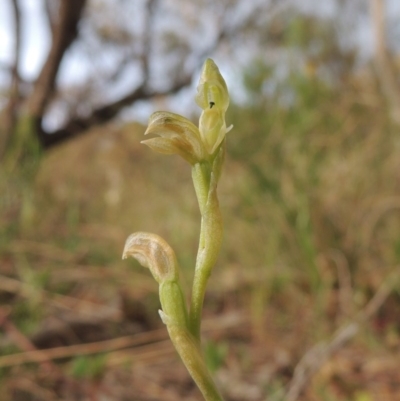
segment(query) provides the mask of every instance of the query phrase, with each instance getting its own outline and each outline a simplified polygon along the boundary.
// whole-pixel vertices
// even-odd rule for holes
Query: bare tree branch
[[[155,10],[158,3],[157,0],[149,0],[147,4],[146,29],[143,40],[143,49],[140,59],[143,71],[143,79],[141,84],[126,95],[115,101],[93,110],[89,116],[72,118],[64,127],[53,132],[46,132],[41,125],[41,120],[37,128],[39,135],[40,142],[44,148],[50,148],[82,134],[88,129],[93,126],[101,124],[111,120],[125,107],[130,105],[136,101],[150,99],[154,97],[172,95],[191,83],[192,74],[187,74],[180,78],[168,89],[164,91],[156,91],[148,88],[148,80],[150,67],[148,58],[151,51],[151,33]],[[205,51],[196,57],[198,61],[202,60],[205,56],[209,54],[229,35],[228,28],[222,27],[219,32],[214,43]],[[195,63],[195,68],[201,64]]]
[[[71,120],[62,128],[54,132],[48,133],[41,129],[39,137],[42,145],[45,149],[59,144],[69,139],[71,139],[81,134],[90,127],[104,123],[110,120],[114,117],[125,107],[139,100],[144,100],[159,96],[166,96],[177,92],[191,83],[191,76],[186,76],[180,81],[175,83],[175,85],[167,90],[159,92],[148,90],[143,84],[131,92],[119,99],[102,107],[95,109],[88,117],[78,117]]]
[[[4,111],[3,120],[3,131],[0,137],[0,161],[3,157],[9,141],[15,129],[17,114],[17,108],[20,95],[19,89],[20,85],[19,67],[20,61],[21,39],[21,16],[18,1],[16,0],[11,0],[11,2],[14,20],[14,61],[11,67],[11,83],[9,93],[9,98],[8,103]]]
[[[370,9],[375,38],[375,63],[378,76],[383,91],[388,101],[392,117],[396,123],[400,124],[400,90],[395,71],[386,46],[386,34],[384,0],[370,0]]]
[[[65,52],[78,35],[78,24],[80,20],[82,12],[87,0],[61,0],[60,2],[57,25],[56,24],[51,48],[46,61],[34,85],[33,92],[28,101],[28,110],[29,114],[33,119],[36,124],[40,124],[46,108],[54,91],[56,77],[62,59]]]
[[[152,89],[148,83],[150,72],[150,58],[152,47],[154,17],[160,3],[156,0],[148,0],[146,4],[146,12],[144,24],[145,31],[142,37],[142,49],[137,61],[141,64],[143,75],[142,83],[119,99],[95,109],[88,115],[71,117],[63,127],[53,132],[47,132],[43,127],[42,122],[45,111],[54,92],[56,74],[65,51],[75,38],[77,34],[77,27],[82,9],[86,0],[60,0],[59,20],[54,33],[52,47],[45,65],[36,83],[33,94],[30,99],[28,108],[33,119],[33,124],[41,144],[45,148],[49,148],[81,134],[92,126],[104,123],[112,119],[125,107],[130,105],[136,101],[149,99],[156,96],[164,96],[175,93],[184,87],[190,84],[192,72],[199,67],[201,61],[212,52],[228,37],[235,34],[235,27],[226,21],[222,21],[214,42],[207,48],[193,53],[193,61],[189,73],[176,77],[174,82],[168,90],[159,91]],[[65,35],[69,37],[63,39]]]

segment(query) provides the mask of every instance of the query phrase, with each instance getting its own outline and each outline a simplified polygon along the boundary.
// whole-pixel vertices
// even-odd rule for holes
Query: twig
[[[155,343],[148,344],[128,350],[120,350],[114,351],[108,354],[107,359],[107,366],[110,367],[119,365],[124,364],[128,361],[134,361],[135,364],[140,363],[141,366],[145,364],[154,363],[154,360],[161,361],[159,360],[165,361],[165,358],[174,356],[175,358],[176,352],[169,338]]]
[[[98,353],[102,353],[145,344],[147,348],[141,348],[142,352],[148,353],[149,343],[157,342],[158,345],[167,338],[167,332],[165,328],[138,334],[109,340],[83,344],[73,345],[42,350],[29,351],[0,357],[0,367],[13,366],[31,362],[39,363],[45,361],[84,355],[89,355]],[[243,324],[247,318],[240,314],[235,313],[222,317],[216,317],[212,319],[206,320],[204,325],[206,331],[211,331],[231,328]]]
[[[34,362],[38,363],[48,360],[52,360],[71,357],[78,355],[88,355],[120,349],[135,346],[154,341],[158,341],[162,339],[166,338],[166,332],[162,329],[144,333],[108,340],[91,343],[72,345],[52,348],[44,350],[32,351],[9,355],[4,356],[0,358],[0,367],[20,365],[25,363]]]
[[[399,274],[395,273],[386,279],[369,302],[364,309],[357,314],[353,321],[336,331],[332,338],[329,342],[320,342],[306,352],[297,365],[294,371],[294,375],[288,386],[288,390],[285,397],[285,401],[296,401],[299,397],[314,374],[317,373],[327,360],[347,343],[352,338],[358,333],[361,327],[367,320],[373,316],[387,299],[398,280]]]
[[[37,351],[37,349],[33,343],[13,324],[13,322],[9,320],[9,315],[12,309],[6,308],[0,308],[0,327],[3,327],[4,330],[17,347],[26,352]],[[46,360],[41,361],[42,366],[48,371],[53,370],[57,370],[57,368],[52,361]]]

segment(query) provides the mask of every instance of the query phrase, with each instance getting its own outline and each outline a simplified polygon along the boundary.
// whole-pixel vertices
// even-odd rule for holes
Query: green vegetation
[[[232,399],[231,384],[246,383],[247,395],[256,388],[254,399],[277,396],[288,382],[299,359],[317,341],[328,338],[342,323],[350,320],[368,301],[388,275],[399,267],[399,235],[400,143],[398,128],[389,118],[384,100],[368,70],[355,74],[350,63],[334,84],[319,75],[318,65],[312,69],[294,68],[273,92],[256,89],[268,86],[271,79],[270,67],[257,60],[243,73],[251,104],[230,106],[226,120],[234,125],[234,131],[228,133],[227,158],[219,188],[221,209],[226,230],[222,247],[204,304],[205,320],[218,315],[222,323],[214,323],[215,331],[206,331],[206,357],[222,392]],[[182,288],[189,289],[197,244],[198,212],[190,175],[183,160],[156,155],[139,145],[145,128],[136,123],[125,126],[101,128],[48,154],[36,156],[10,171],[1,165],[0,274],[22,284],[18,288],[0,278],[1,311],[11,308],[10,319],[20,331],[35,342],[37,333],[47,333],[49,343],[59,346],[95,341],[163,327],[153,319],[159,306],[155,298],[157,286],[144,271],[120,260],[121,244],[132,229],[156,232],[170,240],[182,267]],[[392,363],[400,343],[399,294],[394,293],[359,337],[318,375],[303,395],[303,399],[373,399],[376,386],[389,392],[382,377],[391,377],[398,382],[397,366]],[[71,363],[73,375],[86,383],[117,371],[129,379],[118,378],[120,385],[140,394],[157,390],[148,385],[145,391],[133,378],[138,374],[131,365],[140,367],[142,383],[149,375],[162,386],[177,389],[177,400],[194,392],[186,375],[166,350],[155,347],[157,356],[138,357],[131,349],[123,355],[111,352],[108,359],[84,357]],[[79,316],[82,321],[89,311],[106,317],[91,331],[79,321],[67,336],[58,342],[46,332],[46,318]],[[31,365],[3,367],[0,388],[6,388],[5,400],[11,400],[16,378],[23,376],[35,383],[42,373]],[[0,338],[2,357],[17,349],[27,351],[2,330]],[[224,330],[223,318],[234,312],[243,313],[249,320]],[[122,299],[124,305],[118,323],[106,314],[110,305],[119,307]],[[62,399],[59,386],[49,380],[44,386]],[[85,389],[76,385],[75,392],[83,394]],[[368,369],[375,374],[373,381],[367,373]],[[151,298],[151,308],[142,302]],[[56,365],[64,370],[65,360]]]

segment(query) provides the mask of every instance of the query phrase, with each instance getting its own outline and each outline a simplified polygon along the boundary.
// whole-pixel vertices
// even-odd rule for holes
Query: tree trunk
[[[388,51],[386,45],[386,30],[384,0],[371,0],[371,16],[373,25],[375,40],[375,64],[379,80],[384,94],[389,104],[391,115],[393,119],[396,123],[400,124],[400,89],[398,80],[396,76],[396,72]]]
[[[14,60],[11,71],[11,83],[9,91],[9,97],[7,105],[4,110],[2,118],[2,128],[0,138],[0,160],[2,160],[6,151],[9,142],[15,130],[17,117],[18,103],[20,99],[19,88],[20,81],[19,70],[21,43],[21,18],[19,6],[17,0],[12,0],[11,3],[14,16]]]
[[[51,48],[45,63],[34,85],[33,91],[27,100],[27,106],[28,114],[32,121],[34,127],[37,131],[41,141],[43,134],[41,126],[44,113],[54,92],[56,77],[59,70],[62,59],[66,51],[78,35],[78,24],[81,18],[82,12],[87,0],[60,0],[58,18],[54,27],[52,42]]]

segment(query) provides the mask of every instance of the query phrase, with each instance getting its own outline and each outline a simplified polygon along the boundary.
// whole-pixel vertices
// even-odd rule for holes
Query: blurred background
[[[90,400],[202,400],[171,345],[158,316],[157,283],[133,260],[120,261],[125,238],[134,231],[149,231],[161,235],[175,248],[189,293],[195,259],[200,221],[188,165],[177,157],[156,154],[140,144],[149,114],[157,110],[170,110],[198,120],[194,96],[201,65],[208,56],[216,60],[232,94],[226,122],[235,126],[227,137],[228,157],[219,190],[225,229],[223,248],[209,284],[204,313],[204,347],[207,361],[226,400],[342,400],[371,401],[400,400],[400,297],[398,280],[400,257],[400,3],[396,0],[233,0],[184,2],[175,0],[4,0],[0,5],[0,399],[5,401]],[[313,346],[334,340],[337,330],[351,328],[357,327],[331,349],[321,345],[305,367],[298,363]],[[368,315],[369,320],[358,324],[357,318]]]

